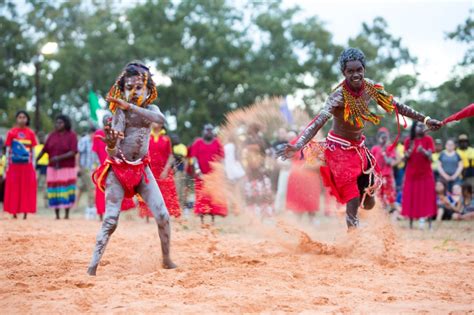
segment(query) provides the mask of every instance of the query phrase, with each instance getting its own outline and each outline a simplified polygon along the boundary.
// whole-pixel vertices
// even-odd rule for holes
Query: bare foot
[[[163,259],[163,261],[162,265],[164,269],[174,269],[178,266],[172,262],[170,258],[166,258],[168,259]]]
[[[89,267],[87,271],[87,274],[91,276],[96,276],[96,273],[97,267]]]

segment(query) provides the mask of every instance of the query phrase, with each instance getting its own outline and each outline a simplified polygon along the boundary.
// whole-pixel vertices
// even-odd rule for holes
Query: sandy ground
[[[96,277],[86,276],[86,270],[92,251],[99,222],[86,221],[77,214],[69,221],[55,221],[51,213],[37,215],[25,220],[13,220],[6,215],[0,216],[0,309],[2,314],[55,313],[250,313],[300,312],[351,313],[474,313],[474,234],[472,223],[445,223],[431,231],[408,230],[405,222],[390,223],[376,211],[371,211],[363,221],[363,227],[356,233],[347,234],[342,217],[319,217],[316,223],[309,224],[288,216],[262,222],[241,216],[220,219],[214,227],[201,228],[196,219],[173,223],[172,248],[173,259],[180,267],[174,270],[164,270],[159,266],[161,257],[156,226],[129,215],[123,217],[106,251]]]

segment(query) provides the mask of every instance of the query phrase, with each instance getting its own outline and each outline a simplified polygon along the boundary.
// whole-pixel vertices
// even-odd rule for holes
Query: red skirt
[[[226,206],[215,202],[212,198],[208,193],[204,191],[204,182],[200,179],[195,178],[195,202],[194,213],[198,215],[207,214],[225,216],[227,215],[227,210]]]
[[[431,172],[424,176],[415,178],[409,177],[405,177],[402,198],[402,209],[401,214],[411,219],[415,219],[435,216],[437,212],[436,202],[435,183],[433,173]]]
[[[314,170],[304,168],[301,163],[294,163],[291,169],[288,181],[286,208],[297,213],[304,213],[308,212],[313,213],[320,210],[320,195],[321,191],[320,182],[320,177],[318,172]]]
[[[26,164],[10,164],[6,173],[4,203],[4,211],[11,214],[26,213],[35,213],[36,211],[37,188],[36,175],[32,163]]]
[[[360,193],[357,181],[363,170],[367,170],[369,162],[366,155],[367,149],[364,144],[364,137],[359,141],[353,141],[347,140],[330,132],[326,141],[328,149],[324,150],[326,166],[321,166],[320,170],[323,182],[331,194],[336,197],[337,201],[342,204],[345,204],[352,199],[360,196]]]

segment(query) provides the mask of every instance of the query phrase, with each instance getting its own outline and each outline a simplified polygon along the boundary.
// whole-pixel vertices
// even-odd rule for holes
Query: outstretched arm
[[[150,105],[146,108],[142,108],[142,107],[131,104],[123,100],[110,97],[107,97],[106,101],[116,103],[120,109],[124,110],[128,110],[136,113],[151,122],[153,122],[162,124],[166,121],[164,116],[156,105]]]
[[[164,124],[165,122],[165,117],[156,105],[150,105],[146,108],[144,108],[131,104],[129,105],[131,105],[129,109],[129,110],[138,114],[151,122],[159,123],[160,124]]]
[[[317,133],[331,117],[333,115],[326,109],[322,109],[319,113],[310,123],[306,128],[300,135],[296,143],[295,142],[295,147],[299,150],[303,148]]]
[[[398,102],[394,100],[393,102],[397,108],[399,114],[411,118],[415,120],[423,123],[431,130],[437,130],[442,126],[441,122],[435,119],[431,119],[430,117],[425,115],[406,105]]]
[[[302,149],[317,133],[325,124],[332,116],[334,109],[338,106],[343,103],[343,99],[341,91],[337,90],[329,96],[323,108],[316,116],[308,125],[305,129],[299,136],[295,144],[284,144],[277,147],[277,156],[284,158],[282,159],[291,158],[294,154],[294,153]]]

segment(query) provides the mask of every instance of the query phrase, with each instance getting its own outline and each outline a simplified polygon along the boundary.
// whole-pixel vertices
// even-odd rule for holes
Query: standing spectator
[[[274,211],[273,208],[273,194],[271,177],[272,171],[265,168],[265,164],[267,144],[262,135],[262,127],[256,123],[252,123],[248,128],[243,150],[243,163],[245,166],[246,177],[244,183],[244,195],[247,208],[263,218],[263,216],[267,217],[272,215]]]
[[[231,133],[228,137],[227,142],[224,146],[224,167],[227,178],[231,184],[234,188],[234,195],[228,199],[228,208],[233,209],[234,213],[238,213],[238,208],[241,203],[243,180],[245,172],[238,156],[237,149],[237,138],[235,134]]]
[[[383,127],[377,131],[377,140],[378,144],[372,147],[371,151],[376,160],[377,166],[379,167],[382,178],[382,186],[378,191],[378,195],[382,202],[384,208],[391,213],[395,211],[396,189],[393,168],[397,163],[398,159],[396,154],[396,150],[392,149],[388,146],[389,140],[389,132],[387,128]]]
[[[435,152],[433,152],[432,157],[432,162],[431,164],[433,172],[435,177],[435,181],[437,181],[439,177],[438,167],[439,163],[439,157],[441,153],[443,150],[443,144],[441,139],[436,139],[435,142]]]
[[[174,174],[175,184],[178,196],[180,207],[184,209],[186,206],[186,175],[185,170],[186,158],[188,154],[188,150],[186,145],[180,142],[180,137],[176,134],[170,135],[172,143],[173,154],[175,159],[174,166]]]
[[[398,162],[394,167],[394,173],[395,177],[396,189],[397,193],[401,193],[402,187],[405,171],[405,161],[403,158],[399,158]],[[398,157],[403,157],[405,154],[404,140],[402,140],[407,138],[405,137],[400,137],[400,139],[395,148],[396,153]]]
[[[71,122],[69,117],[64,115],[59,115],[55,121],[55,130],[49,134],[44,147],[42,151],[37,158],[39,161],[44,153],[49,153],[49,164],[47,170],[46,180],[47,184],[48,202],[49,207],[55,209],[56,219],[60,220],[60,209],[65,208],[65,219],[69,219],[69,210],[75,201],[75,193],[77,176],[77,172],[75,162],[75,155],[77,151],[77,136],[71,129]]]
[[[458,138],[458,145],[457,152],[460,156],[463,162],[463,167],[464,167],[462,175],[463,177],[463,181],[468,183],[472,186],[474,186],[474,148],[470,146],[469,140],[467,134],[461,134]]]
[[[40,189],[43,199],[44,208],[48,208],[48,203],[46,187],[46,174],[47,168],[49,161],[49,157],[46,152],[36,164],[37,176],[37,184]],[[43,150],[46,137],[44,133],[40,131],[37,136],[38,136],[39,143],[34,147],[34,156],[39,156],[40,152]]]
[[[83,136],[79,139],[78,146],[77,150],[79,155],[79,182],[77,196],[77,203],[79,203],[81,195],[85,194],[87,198],[87,202],[85,210],[86,218],[93,217],[96,210],[94,209],[95,199],[94,189],[91,176],[93,171],[98,163],[98,159],[96,154],[92,150],[93,142],[93,138],[96,128],[92,124],[89,128],[88,133]]]
[[[36,174],[33,165],[33,149],[37,142],[35,133],[29,128],[30,118],[26,111],[21,110],[16,113],[16,125],[8,131],[5,144],[8,156],[6,174],[4,204],[4,210],[17,218],[17,214],[23,213],[25,220],[27,217],[27,213],[36,213],[36,201],[37,191]]]
[[[30,124],[30,117],[26,111],[21,110],[16,113],[16,123],[14,127],[8,131],[5,143],[7,155],[5,190],[4,210],[12,215],[16,219],[18,213],[23,213],[23,219],[26,219],[28,213],[36,213],[36,174],[33,165],[33,149],[37,142],[35,133],[28,127]]]
[[[431,167],[431,155],[434,150],[434,142],[432,138],[424,133],[424,125],[416,121],[413,121],[410,137],[405,142],[405,152],[406,166],[404,183],[403,187],[402,208],[401,214],[410,219],[410,228],[413,228],[413,219],[430,218],[435,216],[437,212],[434,176]]]
[[[224,153],[225,157],[224,162],[224,166],[227,178],[232,182],[236,182],[244,176],[245,176],[245,172],[237,156],[236,142],[237,140],[234,134],[229,136],[228,142],[224,146]]]
[[[192,158],[192,166],[195,182],[195,205],[194,212],[201,217],[201,222],[204,223],[204,215],[211,215],[213,223],[215,215],[226,216],[227,214],[227,207],[214,201],[211,195],[204,191],[204,186],[203,175],[210,173],[212,170],[211,162],[218,161],[224,158],[223,148],[219,140],[215,136],[213,131],[214,127],[210,124],[206,124],[203,130],[203,134],[202,138],[197,138],[191,146],[189,152],[189,157]]]
[[[452,188],[454,184],[459,184],[461,181],[460,175],[461,175],[463,168],[463,162],[459,154],[455,150],[455,143],[453,139],[447,139],[445,146],[445,150],[440,153],[439,159],[438,170],[440,177],[447,185],[448,192],[452,192]]]
[[[174,175],[173,168],[174,158],[172,150],[171,139],[166,135],[166,131],[162,123],[151,123],[151,134],[149,144],[150,167],[156,181],[163,197],[166,206],[170,215],[177,218],[181,215],[181,211],[174,180]],[[140,208],[140,215],[147,218],[147,222],[153,215],[146,203],[144,203]]]
[[[105,133],[103,129],[97,129],[94,134],[92,142],[92,150],[95,154],[99,165],[103,164],[107,158],[106,145],[104,141],[105,137]],[[95,187],[95,205],[98,217],[102,222],[105,212],[105,195],[103,191],[102,192],[96,184]],[[111,113],[107,113],[102,117],[103,126],[110,126],[112,118]]]

